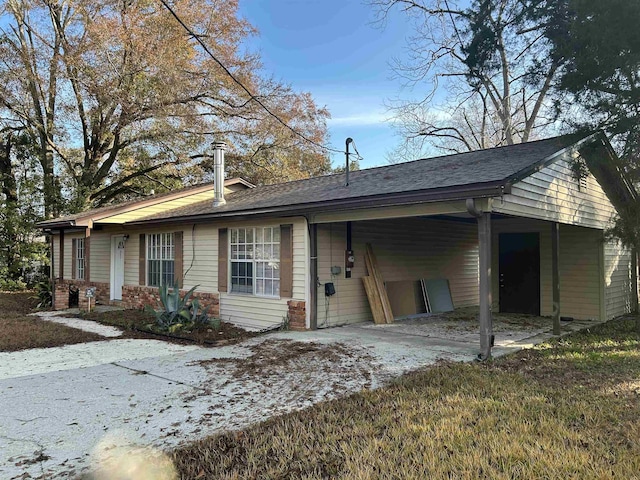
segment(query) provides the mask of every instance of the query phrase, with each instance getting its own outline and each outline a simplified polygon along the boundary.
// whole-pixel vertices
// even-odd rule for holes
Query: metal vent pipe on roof
[[[224,153],[226,149],[226,144],[223,142],[214,142],[212,145],[213,149],[214,171],[214,197],[213,206],[216,207],[226,204],[226,201],[224,197],[224,185],[225,175],[224,171],[225,165]]]
[[[354,140],[350,137],[346,139],[345,144],[346,148],[345,152],[346,158],[346,171],[345,169],[346,177],[345,186],[349,186],[350,164],[350,160],[349,158],[350,154],[349,150],[349,146],[353,141]]]

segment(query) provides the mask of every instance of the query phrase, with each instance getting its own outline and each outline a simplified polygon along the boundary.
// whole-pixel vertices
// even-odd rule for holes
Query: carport
[[[491,311],[540,315],[553,315],[554,328],[560,328],[559,241],[553,241],[552,235],[558,234],[558,224],[511,218],[481,212],[475,202],[469,202],[470,211],[424,216],[323,223],[317,225],[318,245],[318,328],[372,320],[371,312],[361,279],[368,274],[364,259],[365,244],[371,244],[376,254],[382,275],[386,282],[439,278],[448,280],[454,309],[479,305],[481,327],[485,328],[481,336],[481,350],[488,356],[493,339]],[[563,271],[569,273],[578,267],[583,275],[571,276],[579,281],[564,293],[568,304],[572,296],[580,296],[596,285],[595,309],[582,309],[575,318],[600,320],[599,271],[596,256],[595,268],[582,268],[589,265],[574,264],[569,257],[563,263]],[[353,251],[355,260],[351,272],[344,267],[346,251]],[[333,284],[334,295],[327,295],[326,284]],[[544,248],[543,263],[540,248],[541,242]],[[567,243],[567,250],[574,248]]]
[[[480,359],[489,358],[493,341],[492,312],[547,316],[556,336],[561,333],[561,320],[605,320],[635,310],[637,303],[637,282],[632,253],[616,243],[605,239],[604,232],[616,213],[610,197],[621,198],[623,189],[604,189],[601,183],[607,168],[598,163],[594,168],[601,181],[591,172],[580,178],[575,177],[573,163],[586,161],[581,157],[582,143],[578,143],[525,165],[518,171],[483,189],[475,184],[466,197],[457,187],[436,189],[425,192],[423,201],[400,205],[318,213],[309,217],[311,241],[311,276],[318,288],[312,288],[310,328],[320,328],[371,321],[372,316],[361,278],[368,274],[364,259],[366,243],[373,247],[385,282],[439,278],[448,279],[454,308],[477,306],[479,310]],[[479,168],[472,153],[452,157],[457,175]],[[441,175],[446,166],[435,162],[431,171],[427,160],[424,174]],[[514,165],[493,163],[498,177]],[[603,162],[600,151],[596,157],[591,151],[590,169],[595,161]],[[502,157],[510,147],[503,147],[500,152]],[[351,255],[354,260],[352,269],[348,260]]]

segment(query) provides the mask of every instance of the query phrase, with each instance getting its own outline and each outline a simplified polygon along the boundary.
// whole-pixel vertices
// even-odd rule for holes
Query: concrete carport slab
[[[405,372],[434,364],[437,360],[472,361],[478,352],[477,333],[440,328],[414,321],[379,328],[365,323],[310,332],[281,332],[254,338],[237,345],[206,349],[172,350],[157,348],[158,354],[132,358],[102,351],[103,362],[97,361],[83,368],[54,368],[34,374],[0,378],[0,478],[67,478],[92,467],[91,452],[102,440],[104,449],[117,444],[148,446],[165,449],[229,429],[240,429],[275,415],[307,407],[321,401],[340,397],[365,388],[377,388]],[[505,332],[504,345],[499,335],[494,353],[502,354],[549,337],[547,332],[530,331],[509,337]],[[97,342],[104,347],[123,340]],[[30,351],[15,352],[23,361]],[[11,354],[3,354],[3,362],[11,362]],[[584,326],[575,322],[571,328]]]

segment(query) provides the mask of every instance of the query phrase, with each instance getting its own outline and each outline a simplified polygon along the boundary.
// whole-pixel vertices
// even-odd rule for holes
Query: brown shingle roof
[[[231,194],[226,197],[227,204],[214,208],[211,201],[204,201],[144,218],[130,223],[141,223],[163,221],[185,217],[212,217],[254,212],[260,210],[293,207],[301,208],[319,204],[329,205],[341,201],[375,199],[386,196],[419,192],[457,190],[496,186],[495,195],[499,193],[498,186],[528,176],[530,169],[542,163],[551,156],[575,144],[581,137],[567,135],[549,139],[458,154],[430,158],[350,172],[350,186],[345,186],[345,174],[330,175],[279,184],[264,186]]]

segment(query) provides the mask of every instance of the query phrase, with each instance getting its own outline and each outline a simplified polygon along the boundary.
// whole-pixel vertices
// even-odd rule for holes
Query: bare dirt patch
[[[372,384],[372,374],[377,370],[368,354],[362,349],[340,344],[327,344],[279,339],[268,339],[242,348],[246,355],[203,360],[192,364],[204,367],[207,378],[202,384],[207,386],[204,390],[187,392],[181,398],[187,405],[200,397],[208,397],[211,403],[206,411],[187,420],[201,429],[214,428],[222,422],[229,428],[259,422],[273,415],[303,408],[322,401],[344,395],[344,392],[370,388]]]
[[[123,328],[125,338],[159,339],[181,344],[196,343],[205,346],[217,346],[231,344],[257,335],[257,333],[248,331],[225,322],[221,322],[220,328],[216,330],[207,326],[197,327],[189,331],[182,331],[172,334],[153,330],[150,326],[154,322],[154,318],[148,313],[141,310],[125,309],[100,312],[81,313],[81,318],[98,322],[102,324]]]
[[[530,329],[552,327],[552,319],[549,317],[512,313],[497,313],[492,313],[494,330],[500,331],[507,329]],[[445,321],[455,323],[463,322],[472,324],[474,326],[478,326],[478,318],[479,312],[478,307],[466,307],[458,308],[451,312],[447,312],[434,314],[429,317],[435,321]],[[455,324],[450,326],[454,328]]]
[[[24,293],[0,292],[0,343],[0,351],[9,352],[33,348],[42,348],[104,340],[105,338],[99,335],[42,320],[28,315],[35,307],[39,300],[33,298],[34,294],[30,292]]]
[[[385,326],[406,333],[424,336],[445,337],[464,339],[479,333],[479,312],[478,307],[463,307],[450,312],[430,314],[414,315],[396,320],[393,324]],[[503,313],[493,313],[493,330],[497,337],[506,340],[525,334],[537,334],[552,329],[552,321],[550,317],[543,317],[531,315]]]
[[[230,368],[235,378],[252,377],[265,377],[275,375],[287,371],[304,369],[307,365],[328,363],[333,364],[339,364],[341,360],[356,358],[357,354],[345,345],[341,344],[324,345],[319,343],[272,339],[249,347],[250,355],[246,358],[225,358],[205,360],[198,363],[206,367],[215,365],[219,367]],[[363,358],[362,353],[358,358]]]

